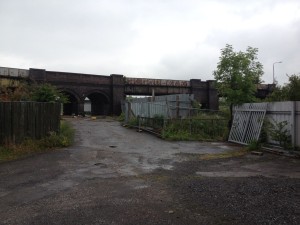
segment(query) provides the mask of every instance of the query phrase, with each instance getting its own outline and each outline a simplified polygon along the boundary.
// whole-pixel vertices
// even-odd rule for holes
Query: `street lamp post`
[[[277,63],[282,63],[282,61],[278,61],[280,62],[274,62],[273,65],[273,84],[275,84],[275,78],[274,69],[274,65]]]

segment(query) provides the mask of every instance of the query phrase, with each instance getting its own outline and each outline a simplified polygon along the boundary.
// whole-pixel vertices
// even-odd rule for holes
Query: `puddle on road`
[[[107,165],[102,163],[95,163],[94,165],[99,167],[102,168],[107,168]]]

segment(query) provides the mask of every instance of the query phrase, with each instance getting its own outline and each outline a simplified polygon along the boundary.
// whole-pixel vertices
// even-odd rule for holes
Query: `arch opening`
[[[63,115],[78,115],[78,105],[79,103],[76,97],[71,93],[64,91],[61,92],[68,98],[68,103],[64,103],[63,106]]]
[[[84,107],[85,111],[86,114],[97,115],[108,115],[110,111],[110,106],[108,98],[103,94],[99,93],[92,93],[86,96]]]

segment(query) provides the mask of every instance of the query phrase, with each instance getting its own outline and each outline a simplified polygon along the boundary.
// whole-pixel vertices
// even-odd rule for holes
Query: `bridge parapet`
[[[190,87],[190,83],[189,81],[181,80],[175,80],[157,79],[139,78],[134,78],[126,77],[125,80],[125,84],[132,85],[139,85],[156,86],[160,86],[179,87]]]
[[[13,68],[5,67],[0,67],[0,76],[15,77],[25,77],[25,78],[29,76],[29,70]]]

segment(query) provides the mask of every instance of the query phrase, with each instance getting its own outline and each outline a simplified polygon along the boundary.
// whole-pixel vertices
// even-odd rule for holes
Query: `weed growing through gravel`
[[[183,153],[182,153],[177,154],[183,156],[191,160],[205,160],[222,159],[236,157],[242,156],[248,153],[249,152],[247,149],[243,148],[242,149],[236,150],[231,150],[224,152],[220,153],[208,154],[201,154]]]
[[[247,147],[248,150],[250,151],[254,151],[261,150],[262,146],[262,144],[258,141],[251,141]]]
[[[70,146],[73,143],[75,131],[69,123],[65,121],[61,121],[60,129],[59,133],[54,132],[50,132],[49,136],[43,138],[39,140],[28,139],[17,145],[15,144],[8,144],[4,146],[0,146],[0,161],[8,161],[13,160],[24,157],[31,154],[43,152],[57,148]]]

